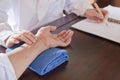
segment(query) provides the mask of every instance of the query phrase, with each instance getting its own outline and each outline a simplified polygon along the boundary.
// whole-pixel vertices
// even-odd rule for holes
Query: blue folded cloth
[[[30,64],[29,69],[30,69],[40,75],[44,75],[57,67],[68,60],[69,56],[68,58],[68,54],[67,50],[62,49],[58,48],[52,48],[48,49],[43,52]],[[14,49],[23,44],[24,43],[19,43],[21,44],[18,44],[14,46],[12,46],[12,47],[7,49],[6,52],[9,52]]]
[[[49,49],[41,53],[32,63],[29,67],[30,69],[34,71],[40,75],[44,75],[52,70],[63,63],[68,60],[68,54],[66,53],[69,53],[65,50],[64,50],[57,48],[53,48]]]

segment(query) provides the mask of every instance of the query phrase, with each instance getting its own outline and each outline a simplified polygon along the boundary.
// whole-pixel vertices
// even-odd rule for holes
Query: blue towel
[[[53,48],[49,49],[41,53],[32,63],[29,67],[30,69],[34,71],[40,75],[44,75],[52,70],[63,63],[68,60],[68,56],[67,53],[69,53],[65,50],[64,50],[57,48]]]
[[[69,56],[68,58],[68,54],[67,50],[62,49],[58,48],[52,48],[48,49],[43,52],[30,64],[29,69],[30,69],[40,75],[44,75],[57,67],[68,60]],[[21,44],[18,44],[12,47],[7,49],[6,52],[9,52],[14,49],[23,44],[24,43],[19,43]]]

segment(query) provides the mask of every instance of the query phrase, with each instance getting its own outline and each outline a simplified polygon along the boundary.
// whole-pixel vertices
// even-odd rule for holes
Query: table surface
[[[115,6],[120,7],[120,0],[97,0],[98,5],[101,7],[105,7],[109,5],[111,5]]]
[[[28,69],[24,72],[24,73],[20,78],[19,80],[120,80],[120,45],[116,43],[110,41],[93,35],[88,34],[84,32],[73,29],[72,30],[74,31],[74,35],[71,44],[67,47],[64,49],[68,50],[70,58],[68,62],[66,62],[60,66],[55,69],[44,76],[40,76],[33,72]],[[48,25],[53,25],[61,27],[58,29],[68,28],[73,24],[81,20],[83,18],[78,17],[73,14],[69,15],[53,22]],[[4,48],[0,47],[0,52],[3,52],[4,50]],[[35,32],[36,32],[36,30],[32,31]]]

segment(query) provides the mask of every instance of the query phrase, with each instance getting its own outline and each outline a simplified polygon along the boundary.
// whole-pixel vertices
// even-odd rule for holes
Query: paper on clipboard
[[[108,6],[104,8],[104,9],[108,11],[109,14],[108,17],[118,20],[120,20],[120,7],[116,7],[111,5],[108,5]]]
[[[105,23],[98,23],[90,22],[90,21],[86,19],[84,20],[83,20],[71,26],[74,28],[85,32],[99,36],[113,41],[119,43],[120,43],[120,24],[115,24],[110,22],[107,24],[109,24],[107,27]]]
[[[108,22],[108,26],[107,27],[105,23],[98,23],[90,22],[90,21],[86,19],[84,20],[79,22],[71,26],[74,28],[82,31],[96,35],[107,39],[111,40],[115,42],[120,43],[120,24],[117,24],[112,22]],[[120,21],[120,7],[117,7],[109,5],[108,6],[104,8],[104,9],[108,11],[109,13],[108,17],[114,19],[118,21],[116,22]]]

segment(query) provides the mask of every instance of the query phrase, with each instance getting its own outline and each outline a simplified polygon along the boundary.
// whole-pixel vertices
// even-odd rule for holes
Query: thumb
[[[48,31],[52,32],[52,31],[56,30],[57,27],[55,26],[49,26],[45,28],[48,28]]]
[[[20,41],[16,39],[12,38],[11,38],[7,40],[6,43],[6,47],[10,47],[14,45],[14,44],[18,44]]]
[[[43,27],[39,29],[36,35],[37,37],[41,32],[45,33],[48,33],[53,31],[56,30],[57,27],[55,26],[45,26],[47,27]]]
[[[13,43],[18,44],[20,41],[16,39],[13,39]]]
[[[39,32],[43,31],[46,32],[50,32],[56,30],[57,27],[55,26],[46,26],[41,28],[37,31]]]

